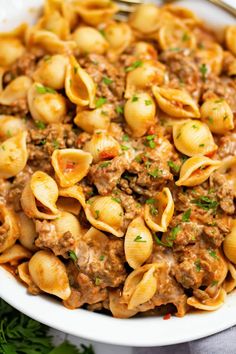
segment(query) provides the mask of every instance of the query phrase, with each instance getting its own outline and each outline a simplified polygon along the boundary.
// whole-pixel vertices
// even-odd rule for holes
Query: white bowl
[[[216,333],[232,326],[236,324],[236,294],[232,293],[227,298],[225,305],[217,311],[209,313],[203,312],[196,314],[188,314],[183,318],[171,317],[171,319],[164,321],[162,317],[133,318],[125,320],[117,319],[104,315],[90,312],[82,309],[73,310],[69,310],[64,307],[58,302],[47,296],[35,296],[29,295],[24,287],[9,273],[5,269],[0,267],[0,296],[10,304],[22,312],[35,319],[52,327],[67,333],[95,341],[113,344],[129,346],[158,346],[167,345],[189,341]],[[0,0],[0,30],[7,30],[15,26],[24,20],[32,21],[37,14],[42,0]],[[188,7],[196,11],[196,13],[211,24],[218,28],[230,23],[236,23],[235,19],[229,15],[203,0],[193,1],[180,1],[181,5]],[[26,12],[26,8],[31,10]]]

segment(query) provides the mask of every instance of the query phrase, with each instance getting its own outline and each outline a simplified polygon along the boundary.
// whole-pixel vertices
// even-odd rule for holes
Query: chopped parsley
[[[144,241],[141,235],[137,235],[134,240],[134,242],[140,242],[141,243],[142,242],[143,243],[147,241],[145,239]]]
[[[154,178],[158,178],[160,176],[161,172],[162,171],[157,168],[152,171],[148,172],[148,176],[149,175]]]
[[[150,100],[145,100],[145,105],[148,106],[152,104],[152,101]]]
[[[46,143],[46,139],[42,139],[39,144],[41,145],[45,145]]]
[[[214,211],[216,211],[217,208],[219,203],[215,200],[205,196],[201,196],[201,197],[191,200],[191,203],[196,205],[204,210],[209,211],[211,208]]]
[[[98,277],[96,277],[95,280],[95,284],[96,286],[100,285],[101,281],[102,280]]]
[[[122,137],[122,141],[128,142],[129,140],[129,136],[126,134],[125,133]]]
[[[73,70],[74,68],[74,70],[75,75],[78,71],[78,67],[74,66]]]
[[[69,256],[75,263],[78,259],[78,258],[74,251],[70,250],[69,252]]]
[[[98,166],[101,168],[105,168],[109,166],[110,164],[111,166],[111,162],[107,161],[102,163]]]
[[[141,163],[142,162],[142,158],[141,155],[139,155],[135,157],[135,161],[138,163]]]
[[[100,261],[103,261],[105,257],[104,255],[101,255],[99,258]]]
[[[206,75],[208,71],[206,64],[202,64],[199,69],[201,74],[202,80],[205,81],[206,81]]]
[[[216,100],[215,99],[214,103],[220,103],[224,101],[224,99],[222,98],[220,98]]]
[[[1,145],[2,150],[5,151],[6,149],[5,145]]]
[[[186,32],[185,32],[182,37],[182,41],[185,41],[183,42],[188,41],[190,40],[190,37],[188,33]]]
[[[156,147],[156,144],[154,140],[155,136],[156,135],[150,135],[146,136],[147,143],[146,141],[145,145],[146,145],[153,149]]]
[[[213,280],[211,283],[211,285],[212,287],[217,285],[219,281],[217,280]]]
[[[115,109],[116,113],[119,114],[123,114],[124,112],[124,110],[123,106],[117,106]]]
[[[40,121],[36,121],[35,124],[37,128],[41,130],[45,129],[46,126],[44,122]]]
[[[100,211],[99,210],[95,210],[95,219],[98,219],[99,217]]]
[[[168,242],[169,243],[165,243],[160,240],[156,234],[154,234],[154,238],[157,244],[165,247],[172,247],[172,244]]]
[[[113,81],[113,80],[105,76],[104,76],[102,80],[104,84],[109,85],[114,82]]]
[[[52,142],[53,147],[56,149],[58,149],[60,144],[59,143],[55,138]]]
[[[168,242],[172,245],[171,246],[173,245],[173,241],[175,240],[178,233],[180,232],[181,228],[178,224],[177,226],[173,227],[170,232],[170,233],[167,237]]]
[[[211,249],[208,250],[210,256],[215,259],[218,259],[218,257],[215,251]]]
[[[118,203],[121,203],[121,199],[120,198],[112,197],[111,198],[112,200]]]
[[[209,116],[208,119],[209,123],[213,124],[213,117]]]
[[[182,216],[182,221],[185,222],[189,222],[191,214],[191,209],[189,209],[185,211]]]
[[[103,29],[99,29],[100,34],[104,37],[105,37],[105,30]]]
[[[156,209],[153,205],[150,205],[150,211],[151,215],[156,216],[158,213],[157,207]]]
[[[12,134],[10,130],[7,130],[6,134],[8,138],[12,137]]]
[[[150,198],[146,200],[146,204],[154,204],[155,203],[155,199],[151,198]]]
[[[199,129],[199,126],[198,126],[194,124],[192,126],[193,129]]]
[[[199,147],[204,147],[206,145],[202,143],[203,144],[199,144]]]
[[[132,102],[134,102],[138,101],[138,96],[134,95],[132,98]]]
[[[97,99],[95,103],[96,108],[99,108],[104,105],[107,101],[108,100],[104,97],[101,97]]]
[[[124,71],[128,72],[132,71],[137,68],[142,66],[143,64],[144,63],[140,60],[139,60],[137,61],[136,61],[132,64],[124,69],[126,70]]]
[[[200,259],[197,259],[194,264],[195,264],[196,270],[198,272],[200,272],[201,268],[201,264]]]
[[[129,147],[124,145],[120,145],[122,150],[125,151],[129,150]]]
[[[168,161],[168,165],[174,172],[178,173],[180,169],[180,166],[179,166],[172,161],[170,161],[172,160]]]
[[[42,85],[36,85],[36,89],[37,93],[41,94],[52,93],[54,94],[58,92],[53,89]]]

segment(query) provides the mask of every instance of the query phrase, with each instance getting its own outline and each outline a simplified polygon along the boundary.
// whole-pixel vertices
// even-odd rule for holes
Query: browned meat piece
[[[7,238],[9,229],[10,229],[10,226],[9,225],[5,223],[6,224],[2,224],[0,223],[1,224],[0,229],[0,246],[2,246],[5,242]]]
[[[214,189],[217,197],[218,197],[221,209],[227,214],[228,214],[232,215],[235,211],[234,198],[234,192],[231,186],[227,180],[226,176],[217,172],[216,172],[210,176],[210,187]]]
[[[23,56],[17,60],[15,64],[11,67],[11,70],[7,72],[4,76],[4,84],[7,84],[11,81],[16,77],[20,75],[24,75],[32,77],[32,75],[35,69],[36,65],[36,60],[37,60],[36,56],[32,53],[27,53],[23,54]]]
[[[220,160],[229,156],[234,156],[236,153],[236,133],[229,133],[231,134],[227,134],[224,136],[220,137],[219,142],[217,143],[219,147],[217,151],[217,155]]]
[[[135,200],[133,196],[130,196],[124,193],[120,192],[117,197],[121,200],[121,204],[124,209],[125,213],[124,216],[124,220],[125,226],[124,224],[125,229],[127,228],[129,223],[138,215],[142,212],[142,210],[141,205]]]
[[[9,105],[1,105],[0,103],[0,114],[11,115],[17,115],[23,117],[29,112],[28,108],[27,99],[25,98],[23,98],[16,101]]]
[[[175,276],[179,284],[180,283],[185,288],[197,288],[201,286],[202,284],[203,276],[203,272],[198,271],[194,262],[194,259],[186,259],[178,265],[175,269]],[[199,268],[201,265],[201,261],[199,261]]]
[[[175,239],[173,241],[174,251],[178,251],[184,249],[186,245],[193,244],[194,244],[199,241],[199,239],[202,233],[203,227],[202,225],[194,222],[181,222],[177,224],[175,224],[179,221],[176,219],[178,218],[174,219],[171,225],[175,225],[174,226],[178,232],[176,232],[176,235],[174,234]],[[171,241],[172,235],[174,229],[173,228],[168,232],[163,234],[163,241],[166,242]]]
[[[225,99],[231,108],[234,113],[236,113],[236,83],[234,79],[224,76],[220,76],[222,77],[211,77],[211,79],[206,82],[203,87],[203,97],[202,95],[203,100],[205,100],[213,97],[221,97]]]
[[[75,240],[71,233],[72,232],[66,231],[60,238],[58,235],[55,228],[55,225],[45,220],[43,221],[36,220],[35,224],[38,235],[37,239],[35,241],[35,245],[41,249],[49,248],[53,251],[55,255],[58,255],[67,256],[67,252],[75,247]]]
[[[105,300],[108,296],[107,289],[103,289],[95,284],[88,276],[82,273],[74,266],[70,266],[68,270],[70,277],[73,273],[74,280],[76,286],[74,289],[72,286],[72,291],[70,297],[66,300],[62,302],[67,308],[74,309],[82,306],[85,304],[95,304]]]
[[[118,104],[123,101],[123,96],[125,84],[125,71],[121,67],[117,65],[117,63],[111,64],[105,57],[98,55],[94,54],[90,54],[85,57],[80,59],[79,60],[80,64],[84,67],[89,74],[97,85],[97,89],[96,93],[97,97],[105,97],[109,103],[113,103]],[[113,81],[109,85],[104,82],[103,79],[105,77],[110,79]],[[117,115],[114,111],[113,115],[116,116]]]
[[[17,211],[21,210],[21,205],[20,200],[22,192],[32,173],[32,170],[27,165],[24,170],[18,173],[16,177],[14,179],[9,188],[7,198],[6,198],[8,203],[13,205],[14,210]]]
[[[123,283],[126,276],[126,272],[124,267],[125,259],[124,253],[123,244],[122,240],[100,233],[96,233],[96,236],[89,236],[79,243],[76,252],[78,259],[78,265],[81,271],[89,276],[93,281],[97,281],[102,288],[108,287],[116,287]]]
[[[90,167],[89,175],[88,175],[92,183],[94,183],[98,190],[99,194],[104,195],[109,194],[116,186],[121,176],[128,167],[129,163],[124,155],[120,155],[109,161],[104,161],[94,165]]]
[[[172,51],[165,51],[160,56],[160,60],[165,63],[169,71],[170,86],[174,88],[178,88],[182,87],[188,91],[197,101],[200,96],[202,82],[201,81],[199,68],[197,64],[194,59],[187,55],[183,52],[180,53]]]
[[[59,148],[76,147],[77,143],[77,137],[71,128],[73,127],[69,124],[62,124],[50,124],[40,129],[36,127],[32,127],[29,130],[27,147],[29,152],[28,163],[34,170],[41,170],[46,172],[50,174],[53,173],[53,170],[50,162],[51,156],[54,150]]]

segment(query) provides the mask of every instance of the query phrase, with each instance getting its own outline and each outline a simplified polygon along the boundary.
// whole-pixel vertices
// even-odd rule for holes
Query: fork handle
[[[236,8],[230,5],[224,1],[222,0],[207,0],[210,2],[225,10],[232,15],[236,17]]]

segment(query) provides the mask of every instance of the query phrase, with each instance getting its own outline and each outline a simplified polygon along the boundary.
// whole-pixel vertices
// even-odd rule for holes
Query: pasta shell
[[[65,41],[60,39],[55,33],[47,31],[48,30],[30,30],[28,34],[27,39],[28,47],[39,47],[40,49],[44,49],[45,52],[51,54],[72,54],[75,49],[76,49],[76,42],[72,41]]]
[[[23,54],[25,52],[25,48],[22,43],[20,39],[16,38],[9,38],[5,37],[7,38],[0,38],[0,66],[1,66],[5,67],[10,66],[16,62]]]
[[[201,118],[209,127],[211,131],[212,132],[218,134],[224,134],[228,131],[233,129],[234,127],[234,118],[233,113],[230,107],[227,102],[223,99],[211,99],[206,101],[205,101],[201,107],[200,111],[201,113]]]
[[[123,220],[124,214],[122,206],[110,196],[97,196],[88,200],[86,204],[85,211],[86,216],[89,222],[96,228],[100,230],[108,232],[118,237],[123,237],[124,233],[122,229],[123,224]]]
[[[78,185],[74,185],[74,186],[66,188],[60,188],[59,191],[59,198],[57,204],[58,208],[71,213],[78,215],[81,209],[81,206],[85,208],[85,199],[82,188]]]
[[[182,23],[183,23],[189,27],[193,27],[197,25],[201,24],[202,21],[197,17],[195,13],[190,10],[190,9],[179,6],[174,5],[174,7],[172,4],[168,4],[164,6],[164,9],[168,11],[168,12],[172,14],[176,17],[180,19]]]
[[[43,17],[39,20],[37,28],[40,29],[44,29],[53,33],[59,37],[60,39],[65,40],[69,37],[70,27],[68,22],[67,19],[62,16],[58,10],[54,8],[54,10],[52,11],[47,11],[45,8],[45,13]]]
[[[210,159],[210,158],[200,155],[199,156],[195,156],[190,158],[185,161],[181,167],[180,172],[180,177],[178,181],[176,181],[176,185],[179,186],[195,186],[200,184],[207,180],[212,173],[217,169],[220,167],[221,163],[220,161]]]
[[[59,217],[51,222],[55,227],[56,235],[57,233],[57,238],[60,239],[66,232],[70,232],[71,235],[74,240],[78,241],[82,234],[81,227],[79,221],[76,216],[68,212],[61,212]]]
[[[234,265],[229,262],[228,263],[228,274],[223,284],[223,287],[227,294],[234,290],[236,286],[236,270]]]
[[[99,54],[101,55],[105,53],[109,46],[108,42],[106,40],[102,34],[96,29],[92,27],[86,26],[82,26],[77,29],[76,30],[72,35],[73,40],[77,43],[77,48],[79,52],[79,53],[83,54],[94,53]]]
[[[172,218],[174,211],[174,203],[171,192],[170,192],[169,188],[165,187],[162,191],[157,193],[153,198],[149,199],[150,203],[145,203],[144,214],[145,221],[150,229],[156,232],[163,232],[167,231],[167,228]]]
[[[103,105],[101,108],[99,108],[92,110],[83,110],[78,112],[74,120],[74,123],[79,127],[85,131],[91,134],[94,133],[95,130],[99,129],[103,130],[107,130],[110,124],[109,110],[110,110],[108,106]],[[104,114],[104,112],[106,112],[109,114]]]
[[[233,263],[236,264],[236,219],[234,219],[232,223],[232,227],[230,232],[225,238],[223,242],[223,248],[225,256]]]
[[[200,302],[200,300],[193,296],[194,297],[189,297],[187,300],[187,304],[195,308],[202,310],[208,311],[212,311],[216,310],[221,307],[224,303],[225,301],[226,293],[224,289],[222,287],[217,294],[218,295],[214,298],[207,299]]]
[[[45,123],[58,123],[62,121],[66,114],[67,109],[66,106],[66,101],[64,97],[60,94],[50,88],[46,87],[39,83],[34,83],[31,87],[28,92],[28,101],[29,109],[33,119],[37,122],[37,121],[41,121]]]
[[[161,27],[158,33],[158,42],[162,50],[170,50],[174,48],[178,48],[183,49],[187,48],[190,49],[195,49],[196,47],[196,40],[195,36],[184,24],[179,21],[175,20],[176,21],[170,21],[162,26]]]
[[[20,260],[26,259],[31,257],[32,253],[28,250],[22,246],[18,244],[16,244],[12,246],[3,251],[3,252],[0,256],[0,264],[9,263],[12,265],[14,265],[18,264]]]
[[[146,61],[139,67],[129,72],[127,76],[126,85],[125,98],[130,98],[134,94],[140,90],[144,90],[153,85],[161,85],[164,83],[165,73],[165,66],[159,62],[157,61]]]
[[[136,8],[129,18],[129,23],[131,27],[139,32],[146,34],[147,34],[151,33],[155,31],[159,28],[159,24],[158,20],[161,12],[159,8],[156,5],[148,3],[150,4],[143,4],[137,7]]]
[[[22,193],[21,200],[22,209],[29,218],[50,219],[54,219],[58,217],[59,211],[56,206],[56,202],[58,197],[58,188],[56,182],[50,176],[45,173],[41,171],[36,171],[32,176],[30,181],[26,185]]]
[[[29,269],[28,266],[29,262],[24,262],[17,266],[18,273],[20,280],[24,282],[26,284],[31,287],[33,285],[35,288],[36,286],[33,282],[29,273]],[[41,291],[38,288],[39,292]]]
[[[96,26],[101,23],[106,22],[118,11],[118,7],[115,3],[108,0],[78,0],[74,1],[74,7],[75,9],[83,20],[86,23],[93,26]]]
[[[47,293],[54,295],[64,300],[65,300],[71,295],[71,291],[67,274],[65,266],[59,259],[50,252],[41,250],[35,253],[32,257],[29,262],[29,273],[32,278],[34,283],[42,290]]]
[[[19,238],[20,232],[18,224],[17,216],[12,208],[7,207],[3,204],[0,204],[0,230],[1,238],[0,249],[0,253],[4,251],[14,245],[17,239]]]
[[[208,126],[200,121],[189,120],[173,125],[173,136],[175,147],[182,153],[188,156],[205,155],[209,154],[213,152],[218,148],[214,141],[213,137]]]
[[[115,61],[118,57],[130,44],[132,40],[132,32],[129,26],[125,23],[119,22],[120,23],[114,22],[109,24],[108,24],[105,29],[105,37],[109,44],[108,55],[109,59],[113,61]]]
[[[52,157],[52,164],[55,171],[56,177],[61,187],[68,187],[72,186],[83,179],[87,174],[89,170],[90,165],[92,161],[92,156],[91,154],[78,149],[62,149],[60,150],[54,150]]]
[[[59,90],[64,88],[65,82],[66,68],[68,64],[68,59],[69,58],[64,55],[58,54],[50,56],[48,56],[44,57],[40,62],[36,70],[33,75],[34,80],[48,87],[51,87],[52,89]]]
[[[196,52],[196,57],[200,65],[205,65],[206,69],[206,75],[207,77],[209,73],[213,73],[218,76],[221,73],[223,64],[223,51],[222,46],[218,44],[211,41],[207,42],[204,42],[204,48],[198,49]],[[202,78],[205,80],[205,77]]]
[[[124,243],[126,259],[131,268],[135,269],[142,265],[149,257],[152,253],[153,243],[152,235],[148,228],[145,226],[144,221],[142,217],[136,217],[129,225],[125,237],[125,243]]]
[[[236,25],[231,25],[226,28],[225,36],[225,40],[227,48],[235,55],[236,55],[236,45],[235,41],[236,31]]]
[[[161,109],[166,113],[173,117],[180,118],[200,118],[200,113],[198,107],[196,103],[189,94],[189,93],[183,90],[154,86],[152,90],[158,104]]]
[[[10,137],[14,136],[26,129],[26,125],[23,119],[14,116],[6,115],[0,115],[0,139],[4,139],[5,140]]]
[[[152,45],[149,43],[143,41],[139,41],[134,44],[134,55],[138,58],[142,60],[157,60],[157,52],[153,45]]]
[[[155,125],[156,121],[155,114],[156,116],[156,108],[155,103],[150,95],[146,93],[140,93],[135,95],[131,98],[125,103],[124,112],[125,120],[132,132],[133,137],[140,137],[144,135],[152,125]]]
[[[23,170],[27,162],[28,155],[27,150],[26,144],[27,132],[21,132],[16,135],[4,141],[0,146],[0,178],[9,178],[17,175],[21,171]]]
[[[34,222],[29,218],[22,212],[18,214],[19,220],[20,231],[19,242],[27,249],[31,251],[33,251],[37,250],[37,248],[34,243],[36,238],[37,238],[37,235]]]
[[[80,106],[89,106],[90,108],[94,108],[95,104],[96,87],[94,82],[90,75],[82,68],[73,56],[71,56],[69,65],[67,66],[65,84],[65,88],[66,94],[70,100],[72,102]]]
[[[27,97],[27,93],[32,83],[32,80],[27,76],[22,76],[19,76],[8,84],[5,89],[1,92],[0,97],[0,104],[6,105],[10,105],[16,101]]]
[[[112,313],[113,316],[117,318],[129,318],[133,316],[139,312],[136,310],[129,310],[127,304],[124,303],[123,300],[120,290],[112,290],[110,291],[109,292],[109,308]]]
[[[145,303],[148,301],[150,301],[156,292],[157,288],[157,278],[156,273],[160,265],[156,263],[151,264],[147,264],[134,270],[134,271],[129,274],[125,281],[123,292],[123,296],[124,300],[128,305],[128,310],[132,310],[136,309],[140,305]]]
[[[83,149],[87,152],[91,154],[93,158],[93,162],[97,163],[98,162],[102,160],[112,159],[113,158],[119,155],[121,152],[120,144],[109,134],[105,131],[104,131],[98,130],[100,131],[95,131],[90,141],[86,142]]]

